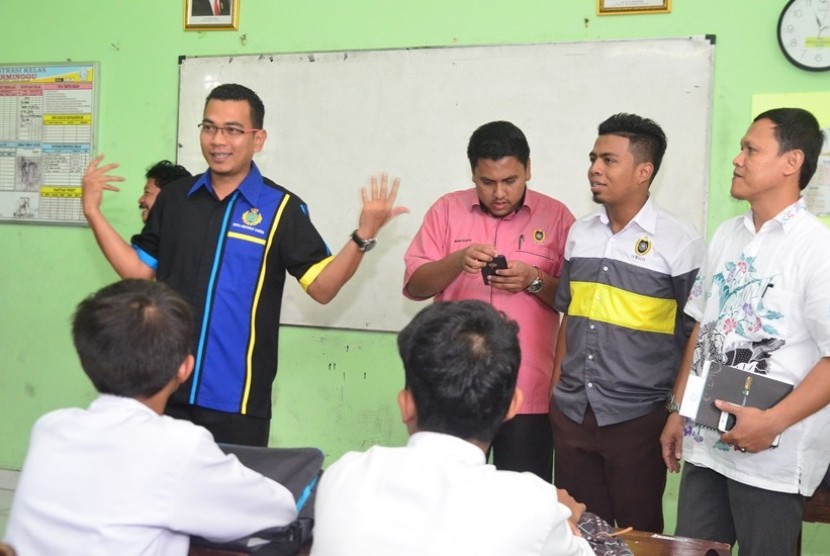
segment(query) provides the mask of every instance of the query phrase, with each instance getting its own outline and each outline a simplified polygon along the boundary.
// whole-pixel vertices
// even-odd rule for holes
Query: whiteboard
[[[179,140],[178,162],[195,173],[207,168],[199,149],[197,124],[201,121],[204,98],[219,83],[237,82],[258,92],[266,107],[265,125],[268,135],[264,150],[254,158],[264,174],[301,197],[310,207],[312,220],[336,254],[356,227],[360,204],[359,190],[375,172],[386,171],[403,179],[398,201],[412,212],[397,218],[380,232],[378,246],[364,257],[360,270],[331,303],[322,307],[307,296],[293,279],[287,281],[281,319],[283,324],[370,330],[399,331],[424,304],[406,300],[401,293],[404,253],[430,205],[444,193],[473,186],[465,149],[470,135],[480,124],[495,120],[510,120],[525,132],[531,149],[532,188],[563,201],[577,217],[595,209],[587,183],[588,157],[600,122],[616,112],[632,112],[657,120],[668,136],[668,150],[651,190],[660,205],[705,230],[714,46],[706,37],[674,39],[260,55],[236,57],[182,57],[180,65]]]

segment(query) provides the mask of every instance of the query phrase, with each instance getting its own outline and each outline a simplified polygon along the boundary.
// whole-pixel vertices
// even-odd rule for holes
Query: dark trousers
[[[782,493],[751,486],[729,479],[713,470],[686,462],[683,466],[679,495],[676,535],[711,540],[734,545],[737,539],[740,556],[796,556],[805,498],[797,493]]]
[[[270,428],[270,419],[266,419],[239,414],[222,412],[191,405],[168,403],[165,414],[178,419],[188,420],[209,430],[217,443],[223,443],[266,447],[268,444]]]
[[[667,418],[667,411],[662,405],[649,414],[623,423],[599,427],[593,412],[589,407],[581,424],[571,420],[555,407],[550,410],[556,456],[554,463],[554,481],[557,487],[565,489],[579,502],[586,504],[587,510],[620,527],[631,526],[642,531],[663,532],[662,500],[667,472],[662,456],[659,438]]]
[[[553,453],[552,436],[549,420],[547,414],[520,414],[502,424],[491,446],[493,453],[493,463],[497,469],[533,473],[546,481],[551,483],[552,473],[552,457]]]

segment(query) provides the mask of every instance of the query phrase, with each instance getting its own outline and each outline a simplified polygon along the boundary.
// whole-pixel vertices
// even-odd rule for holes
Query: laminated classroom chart
[[[93,63],[67,63],[63,64],[0,64],[0,222],[55,224],[85,224],[81,206],[81,179],[94,151],[98,81],[97,65]]]

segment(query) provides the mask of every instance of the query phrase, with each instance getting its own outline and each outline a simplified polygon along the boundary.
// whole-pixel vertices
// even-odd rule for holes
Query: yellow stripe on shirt
[[[261,245],[266,245],[266,241],[267,240],[236,232],[228,232],[227,236],[230,238],[233,238],[254,243]]]
[[[334,256],[329,256],[313,265],[309,268],[299,280],[299,282],[305,291],[310,285],[319,275],[322,271],[334,258]]]
[[[264,250],[262,262],[252,302],[250,329],[250,337],[246,357],[246,373],[242,400],[240,410],[240,414],[247,415],[247,406],[249,399],[253,369],[252,359],[256,338],[256,316],[258,312],[258,306],[265,278],[267,266],[266,261],[272,247],[275,234],[285,208],[287,205],[291,196],[286,194],[282,200],[271,225],[267,240],[262,242],[266,245]]]
[[[568,315],[582,317],[640,331],[665,334],[674,334],[677,307],[675,299],[657,298],[630,292],[626,290],[608,285],[589,282],[570,282],[571,301],[568,311]]]

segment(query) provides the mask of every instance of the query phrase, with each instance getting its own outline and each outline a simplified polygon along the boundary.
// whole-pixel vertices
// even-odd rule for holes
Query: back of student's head
[[[531,153],[527,140],[523,132],[511,122],[503,121],[494,121],[483,125],[474,131],[468,143],[467,154],[471,168],[474,172],[479,159],[498,161],[503,157],[513,156],[526,168]]]
[[[209,94],[206,99],[205,106],[210,100],[231,101],[244,101],[249,104],[250,110],[251,125],[256,129],[263,129],[265,111],[264,104],[258,95],[252,90],[242,85],[231,83],[216,86]]]
[[[802,150],[804,158],[799,177],[799,189],[804,189],[809,183],[817,169],[818,160],[824,141],[823,133],[815,116],[809,111],[798,108],[779,108],[769,110],[758,115],[753,121],[768,119],[774,124],[774,133],[779,145],[779,155],[792,150]]]
[[[467,440],[474,440],[490,443],[499,428],[508,410],[515,389],[521,355],[518,339],[518,325],[487,303],[467,299],[467,301],[435,303],[422,310],[398,335],[398,347],[405,369],[406,387],[412,394],[417,411],[417,430],[449,434]]]
[[[146,179],[153,179],[157,187],[161,189],[169,183],[185,177],[191,176],[191,173],[181,165],[177,165],[167,160],[161,160],[147,169],[145,176]]]
[[[652,181],[659,170],[667,145],[667,140],[665,134],[660,126],[652,120],[635,114],[619,113],[610,117],[600,124],[598,128],[598,135],[618,135],[629,139],[629,149],[637,163],[649,162],[653,164],[654,169],[651,177]]]
[[[191,351],[193,336],[193,323],[189,306],[177,293],[163,284],[153,281],[128,279],[107,286],[91,295],[79,304],[73,318],[72,328],[73,340],[83,368],[99,392],[127,397],[148,397],[157,393],[176,376],[177,370]]]

